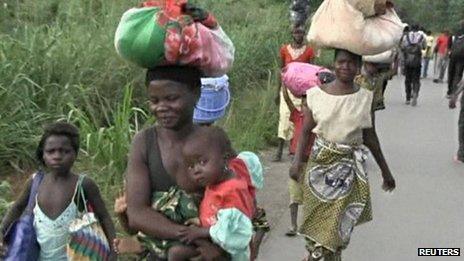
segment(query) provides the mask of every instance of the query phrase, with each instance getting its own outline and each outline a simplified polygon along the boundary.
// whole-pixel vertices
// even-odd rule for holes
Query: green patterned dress
[[[368,178],[364,169],[367,151],[363,145],[363,129],[372,127],[371,112],[373,96],[373,92],[360,88],[356,93],[345,95],[331,95],[319,88],[312,88],[307,93],[307,102],[317,126],[312,130],[317,136],[313,146],[310,158],[303,176],[303,208],[304,216],[300,231],[307,241],[307,248],[314,260],[319,260],[324,257],[324,261],[341,260],[341,251],[347,247],[354,227],[371,220],[372,216]]]
[[[304,222],[300,231],[306,236],[308,250],[316,256],[322,255],[323,248],[335,253],[340,251],[348,245],[354,226],[370,221],[372,217],[368,179],[364,169],[363,163],[366,153],[363,148],[331,143],[320,138],[313,144],[313,152],[310,161],[305,172],[303,188],[304,194]]]
[[[152,199],[152,205],[153,209],[163,214],[172,221],[179,224],[192,225],[199,225],[198,211],[199,199],[193,195],[187,193],[177,187],[172,187],[166,192],[154,192]],[[173,246],[177,244],[182,244],[178,241],[172,240],[161,240],[150,237],[140,232],[137,237],[144,247],[146,249],[154,253],[158,258],[167,259],[167,251]]]

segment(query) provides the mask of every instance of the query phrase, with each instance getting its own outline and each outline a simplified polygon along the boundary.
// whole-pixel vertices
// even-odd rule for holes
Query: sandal
[[[297,229],[295,228],[290,228],[292,229],[288,229],[290,230],[286,232],[285,235],[289,237],[293,237],[297,235]]]

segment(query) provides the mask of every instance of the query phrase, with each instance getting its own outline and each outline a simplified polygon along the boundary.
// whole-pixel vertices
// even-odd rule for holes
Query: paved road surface
[[[380,173],[376,164],[370,161],[369,170],[374,218],[372,222],[355,228],[349,248],[343,253],[343,260],[353,261],[430,260],[464,260],[464,253],[459,257],[417,257],[418,247],[460,247],[464,252],[464,165],[453,163],[452,158],[457,148],[457,127],[458,111],[449,111],[445,97],[445,84],[434,84],[431,79],[422,79],[422,87],[417,107],[405,106],[403,78],[397,78],[389,83],[386,95],[387,110],[377,113],[378,132],[384,153],[397,182],[397,190],[392,194],[385,193],[380,189],[381,182]],[[284,234],[290,223],[288,209],[287,178],[289,159],[275,165],[267,162],[267,179],[266,190],[258,195],[260,200],[267,210],[273,227],[262,247],[259,261],[301,260],[305,254],[303,240],[299,238],[286,238]]]

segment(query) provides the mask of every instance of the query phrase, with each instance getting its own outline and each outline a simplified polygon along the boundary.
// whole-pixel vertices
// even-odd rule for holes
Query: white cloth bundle
[[[347,0],[325,0],[318,9],[313,17],[310,29],[307,38],[309,42],[318,46],[344,49],[360,55],[375,55],[389,50],[399,44],[403,31],[404,25],[396,13],[393,8],[388,8],[385,14],[371,17],[365,18],[362,12],[353,7]]]
[[[378,10],[375,10],[378,8],[387,6],[386,5],[387,0],[347,0],[353,7],[363,13],[364,16],[367,17],[374,16]]]

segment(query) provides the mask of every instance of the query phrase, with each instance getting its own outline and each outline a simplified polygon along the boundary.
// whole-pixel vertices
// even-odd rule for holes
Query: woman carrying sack
[[[302,133],[298,143],[294,162],[290,170],[290,177],[298,181],[303,174],[303,191],[304,221],[299,232],[304,235],[307,242],[306,247],[309,253],[307,260],[319,260],[324,259],[324,261],[341,260],[341,252],[348,246],[354,226],[372,220],[369,184],[363,164],[365,160],[365,154],[362,145],[367,146],[371,151],[382,172],[384,191],[392,191],[395,187],[395,182],[382,153],[376,132],[372,125],[371,111],[373,99],[373,93],[360,87],[353,82],[361,66],[361,56],[352,53],[344,50],[335,50],[335,68],[336,80],[329,84],[307,90],[307,106],[304,111],[304,123]],[[305,171],[304,154],[311,132],[317,135],[309,161]]]
[[[304,27],[294,27],[292,31],[293,41],[291,44],[287,44],[281,47],[280,51],[281,65],[282,69],[292,62],[296,62],[311,63],[314,57],[314,52],[312,48],[304,43],[304,37],[305,31]],[[279,142],[277,151],[273,159],[274,162],[279,162],[282,158],[282,154],[285,141],[289,141],[292,138],[293,128],[290,121],[290,112],[283,96],[285,94],[282,90],[287,87],[279,85],[277,90],[278,92],[275,101],[279,106],[279,117],[278,134]],[[290,93],[288,94],[294,105],[298,107],[301,101]]]

